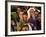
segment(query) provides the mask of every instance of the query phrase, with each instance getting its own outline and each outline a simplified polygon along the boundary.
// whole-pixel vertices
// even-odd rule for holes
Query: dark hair
[[[20,8],[22,13],[24,10],[23,8],[19,7],[16,9]]]
[[[24,25],[23,27],[30,27],[28,25]]]
[[[41,14],[41,10],[39,13],[38,10],[33,11],[36,12],[38,12],[38,14]]]
[[[41,14],[41,12],[38,13]]]
[[[33,11],[36,12],[38,12],[38,10]]]
[[[28,15],[27,12],[24,12],[23,16],[24,15]]]
[[[29,26],[27,25],[23,25],[20,31],[21,31],[23,27],[28,27],[29,30]]]

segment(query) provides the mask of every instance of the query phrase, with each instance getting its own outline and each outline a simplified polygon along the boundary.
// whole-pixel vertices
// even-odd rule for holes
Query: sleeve
[[[31,29],[33,28],[29,25],[31,24],[28,24],[29,28],[29,31],[33,30]]]
[[[20,31],[21,27],[20,28],[20,23],[17,23],[17,31]]]

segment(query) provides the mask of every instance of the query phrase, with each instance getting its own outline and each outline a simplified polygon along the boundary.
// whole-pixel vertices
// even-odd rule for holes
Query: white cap
[[[36,10],[39,12],[40,12],[40,10]]]

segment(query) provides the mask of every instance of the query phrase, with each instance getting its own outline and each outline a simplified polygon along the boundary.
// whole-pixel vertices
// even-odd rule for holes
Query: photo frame
[[[43,2],[31,2],[19,1],[5,1],[5,36],[16,36],[29,35],[34,35],[41,34],[45,34],[45,3]],[[11,13],[12,12],[14,11],[15,13],[15,9],[13,9],[14,6],[14,8],[18,7],[18,6],[22,7],[21,6],[25,8],[25,7],[29,6],[29,9],[31,5],[31,7],[35,7],[40,10],[41,14],[41,29],[40,30],[36,30],[26,31],[11,31],[11,16],[12,18]]]

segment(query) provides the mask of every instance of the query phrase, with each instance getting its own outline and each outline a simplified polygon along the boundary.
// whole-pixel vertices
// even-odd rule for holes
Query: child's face
[[[29,30],[28,27],[24,27],[23,26],[22,31],[28,31]]]
[[[38,13],[39,12],[35,12],[35,16],[37,17]]]

